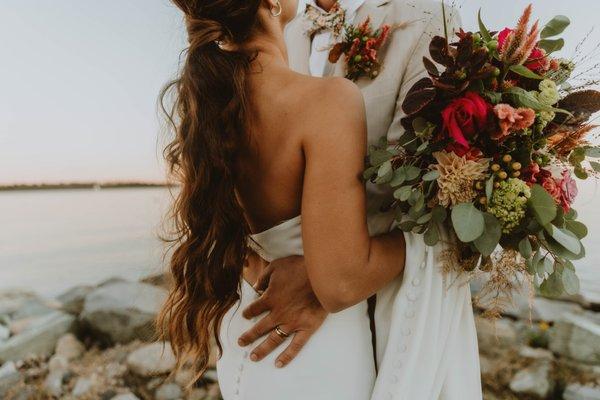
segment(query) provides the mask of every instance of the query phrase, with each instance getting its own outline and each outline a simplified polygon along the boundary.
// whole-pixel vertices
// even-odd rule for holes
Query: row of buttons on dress
[[[405,312],[403,317],[407,320],[412,320],[416,314],[415,310],[411,308],[418,299],[418,295],[417,288],[421,285],[421,280],[419,277],[424,271],[426,269],[429,247],[426,247],[424,257],[420,265],[419,270],[415,277],[411,280],[411,285],[406,296],[409,303],[409,307]],[[403,365],[402,355],[408,350],[407,341],[412,332],[410,324],[406,324],[401,330],[402,339],[396,349],[397,356],[395,357],[394,366],[395,370],[400,370]],[[399,381],[399,377],[396,372],[390,379],[391,384],[397,384]],[[389,400],[394,400],[394,394],[390,391],[387,396]]]

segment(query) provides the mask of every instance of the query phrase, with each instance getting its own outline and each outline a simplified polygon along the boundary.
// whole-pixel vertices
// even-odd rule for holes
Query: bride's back
[[[300,214],[303,178],[305,163],[302,147],[302,138],[308,130],[321,130],[320,112],[325,112],[318,105],[324,103],[323,96],[332,79],[313,78],[294,73],[285,66],[266,62],[248,76],[248,118],[247,125],[248,144],[241,155],[238,166],[239,178],[237,184],[237,192],[253,232],[261,231]]]

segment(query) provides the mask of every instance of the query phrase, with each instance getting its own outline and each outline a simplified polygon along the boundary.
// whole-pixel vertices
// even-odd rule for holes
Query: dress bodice
[[[295,255],[303,256],[303,252],[301,216],[297,216],[272,227],[262,232],[250,235],[249,238],[249,246],[262,258],[266,261],[270,262],[274,260]]]

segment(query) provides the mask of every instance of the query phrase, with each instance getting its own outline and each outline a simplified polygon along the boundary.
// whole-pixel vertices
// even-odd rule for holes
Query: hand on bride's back
[[[285,341],[273,331],[278,326],[285,332],[291,333],[291,340],[287,347],[278,357],[276,363],[281,367],[291,362],[321,325],[328,314],[322,307],[314,293],[308,279],[303,257],[294,256],[273,261],[260,275],[255,286],[256,291],[264,291],[260,298],[246,308],[243,312],[244,317],[250,319],[266,313],[252,328],[240,337],[240,345],[251,345],[264,336],[268,335],[252,352],[251,358],[256,361],[261,360],[280,346]]]

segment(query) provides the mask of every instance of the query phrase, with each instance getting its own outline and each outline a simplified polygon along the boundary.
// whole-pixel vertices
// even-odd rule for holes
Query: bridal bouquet
[[[509,291],[511,279],[526,271],[545,295],[575,294],[580,287],[572,261],[584,257],[585,251],[580,240],[586,236],[587,229],[571,206],[577,194],[577,186],[573,176],[583,179],[596,175],[600,167],[593,159],[600,157],[600,148],[591,146],[585,139],[595,126],[590,124],[591,115],[600,110],[600,91],[574,89],[568,82],[576,66],[572,61],[552,56],[564,46],[564,40],[557,37],[569,26],[569,18],[562,16],[555,17],[542,28],[536,22],[530,27],[532,9],[529,5],[514,29],[506,28],[498,32],[489,31],[479,17],[479,32],[458,31],[455,40],[436,36],[430,42],[430,57],[422,59],[429,76],[420,80],[412,87],[403,104],[405,133],[396,147],[389,147],[386,141],[370,149],[365,179],[394,188],[394,202],[389,206],[395,210],[401,230],[422,234],[427,245],[432,246],[442,239],[440,227],[444,226],[456,243],[443,256],[443,267],[471,271],[477,268],[491,273],[488,284],[496,294]]]

